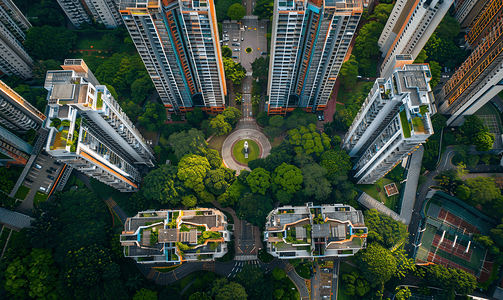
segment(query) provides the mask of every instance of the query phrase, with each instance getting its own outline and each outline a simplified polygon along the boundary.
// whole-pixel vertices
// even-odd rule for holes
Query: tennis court
[[[487,250],[472,240],[475,233],[487,233],[494,225],[493,221],[486,222],[488,217],[480,215],[474,208],[467,206],[463,203],[455,202],[460,200],[440,192],[434,195],[425,206],[426,214],[426,220],[420,241],[420,246],[416,254],[415,259],[417,263],[434,263],[463,270],[478,277],[480,276],[482,272],[486,273],[488,267],[492,268],[492,262],[485,261]]]

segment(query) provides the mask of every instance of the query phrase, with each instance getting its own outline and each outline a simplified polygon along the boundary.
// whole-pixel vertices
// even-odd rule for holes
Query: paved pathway
[[[238,174],[242,169],[251,170],[246,166],[242,166],[235,162],[232,156],[232,147],[233,143],[239,140],[244,139],[251,139],[256,141],[261,144],[262,148],[262,153],[261,158],[264,158],[270,154],[271,146],[267,138],[262,132],[258,130],[258,127],[255,122],[240,122],[233,133],[231,133],[224,142],[222,146],[222,151],[221,155],[223,159],[225,166],[231,169],[236,170]]]
[[[405,191],[404,191],[401,209],[400,216],[405,222],[406,225],[409,225],[411,221],[414,205],[416,197],[418,180],[420,175],[421,166],[424,152],[424,148],[422,144],[420,147],[409,156],[409,166],[407,169],[407,175],[405,185]]]

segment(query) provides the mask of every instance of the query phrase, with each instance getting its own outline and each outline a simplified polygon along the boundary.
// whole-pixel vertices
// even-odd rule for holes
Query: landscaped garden
[[[386,185],[394,182],[399,192],[402,186],[398,183],[388,178],[382,178],[375,183],[376,184],[357,185],[356,184],[357,188],[368,194],[368,195],[377,200],[384,203],[390,209],[394,210],[398,203],[399,198],[399,194],[388,197],[386,194],[384,187]]]
[[[19,199],[24,200],[28,194],[29,194],[30,190],[28,187],[21,185],[16,192],[15,196],[13,196],[17,199]]]
[[[42,192],[37,191],[34,198],[34,206],[38,206],[41,203],[46,201],[48,197],[48,194],[40,193]]]
[[[234,157],[237,162],[244,164],[248,164],[249,161],[259,158],[260,152],[260,147],[255,141],[247,139],[247,140],[242,140],[237,142],[233,147],[232,152]],[[244,145],[245,141],[249,142],[248,143],[248,158],[245,157],[245,152]]]

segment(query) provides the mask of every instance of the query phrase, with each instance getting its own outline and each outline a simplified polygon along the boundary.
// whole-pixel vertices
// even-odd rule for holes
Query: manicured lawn
[[[37,191],[34,198],[34,205],[37,206],[41,203],[46,201],[48,197],[48,195]]]
[[[208,147],[212,149],[217,150],[220,154],[222,147],[223,143],[228,136],[228,134],[224,135],[218,136],[213,136],[209,142],[207,143],[209,144]]]
[[[258,256],[258,257],[262,262],[267,263],[271,262],[274,258],[271,254],[267,253],[268,252],[264,249],[263,249],[259,251]]]
[[[16,192],[15,196],[13,196],[17,199],[19,199],[24,200],[28,194],[29,194],[30,190],[28,187],[21,185]]]
[[[389,209],[395,210],[395,206],[396,206],[398,202],[399,194],[391,196],[392,197],[387,197],[384,186],[390,183],[395,182],[389,178],[382,178],[373,185],[368,184],[366,185],[357,185],[355,186],[373,198],[384,203]],[[399,183],[396,181],[395,183],[399,192],[401,187]],[[378,190],[379,187],[380,193]]]
[[[407,119],[406,113],[405,110],[401,112],[400,113],[400,118],[403,131],[404,137],[406,138],[410,138],[411,136],[411,131],[409,123]]]
[[[233,148],[233,155],[236,160],[241,163],[246,164],[250,161],[258,158],[260,154],[260,149],[257,143],[251,140],[241,140],[236,143]],[[248,149],[249,153],[248,158],[245,158],[245,154],[244,145],[245,141],[248,141],[249,148]]]

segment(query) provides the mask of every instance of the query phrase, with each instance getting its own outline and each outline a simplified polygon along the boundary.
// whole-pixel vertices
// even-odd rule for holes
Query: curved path
[[[221,155],[225,166],[233,170],[237,170],[237,174],[244,169],[249,171],[250,169],[246,166],[240,165],[233,159],[232,154],[232,145],[237,141],[243,139],[250,139],[254,140],[259,143],[262,149],[262,153],[260,158],[264,158],[270,154],[271,146],[267,138],[262,132],[258,130],[258,126],[253,122],[240,122],[235,131],[230,134],[224,142],[222,146],[222,151]]]

